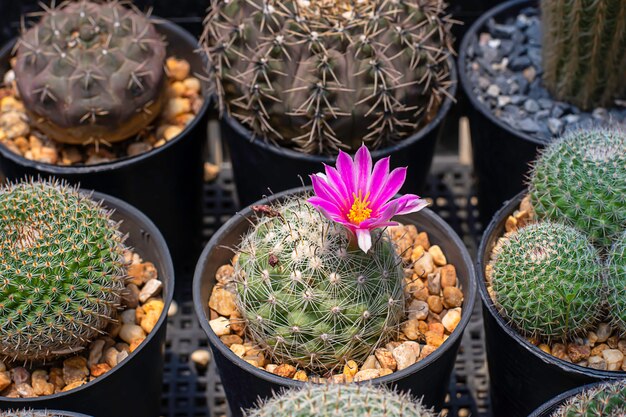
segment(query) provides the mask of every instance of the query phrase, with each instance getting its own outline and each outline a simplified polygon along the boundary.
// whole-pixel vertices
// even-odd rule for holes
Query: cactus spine
[[[621,381],[610,383],[605,383],[593,388],[586,390],[570,399],[554,413],[550,417],[622,417],[626,415],[626,381]]]
[[[608,311],[613,324],[622,334],[626,334],[626,230],[621,237],[616,241],[609,254],[608,261]]]

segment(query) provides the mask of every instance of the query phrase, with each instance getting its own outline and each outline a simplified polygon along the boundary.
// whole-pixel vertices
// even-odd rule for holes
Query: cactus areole
[[[96,1],[81,0],[77,2],[65,2],[56,7],[46,7],[39,22],[21,35],[16,46],[16,62],[14,67],[17,87],[33,123],[51,138],[60,142],[74,144],[86,144],[94,142],[112,143],[132,137],[146,127],[158,116],[165,101],[165,75],[164,66],[166,55],[165,43],[147,16],[116,1]]]

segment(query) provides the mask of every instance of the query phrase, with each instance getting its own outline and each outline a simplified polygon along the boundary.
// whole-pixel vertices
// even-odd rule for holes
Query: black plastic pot
[[[587,385],[570,390],[559,395],[547,402],[538,408],[531,414],[527,417],[551,417],[554,412],[568,400],[573,397],[581,393],[582,391],[593,388],[600,384],[596,383]]]
[[[239,202],[242,208],[267,195],[280,192],[303,185],[302,177],[306,182],[308,175],[323,171],[323,164],[333,165],[336,157],[306,154],[270,144],[254,136],[250,130],[231,117],[224,115],[221,122],[221,133],[229,147]],[[403,193],[419,193],[423,187],[433,159],[436,143],[441,134],[443,122],[453,102],[447,97],[437,115],[430,123],[418,132],[395,145],[371,152],[374,162],[392,154],[391,163],[395,166],[408,166],[407,181],[402,189]],[[450,90],[450,97],[456,94],[456,70],[453,60],[448,59],[453,84]]]
[[[486,287],[484,271],[490,260],[492,249],[503,234],[506,220],[518,207],[526,192],[522,192],[506,203],[495,215],[485,232],[478,253],[476,271],[478,282],[478,288],[483,304],[483,315],[490,382],[491,397],[494,416],[525,417],[540,405],[564,391],[583,385],[604,380],[626,378],[626,372],[604,371],[584,367],[558,359],[544,352],[530,343],[507,324],[495,307]]]
[[[43,410],[31,410],[34,411],[43,411],[51,415],[65,417],[91,417],[84,414],[65,411],[62,411],[47,409]],[[11,410],[5,410],[0,408],[0,411],[13,411]]]
[[[137,207],[155,222],[165,237],[171,250],[177,271],[190,276],[201,249],[203,160],[202,155],[207,139],[207,129],[209,100],[207,99],[198,115],[179,136],[164,145],[149,152],[137,156],[120,159],[110,163],[85,166],[59,166],[28,160],[0,145],[0,168],[8,180],[20,179],[29,176],[55,177],[64,179],[70,183],[77,184],[86,189],[94,189],[120,198]],[[193,73],[203,74],[204,69],[203,59],[195,52],[198,44],[196,39],[182,28],[169,22],[164,22],[156,27],[168,40],[168,54],[183,58],[190,62]],[[9,69],[8,63],[14,42],[10,42],[0,53],[0,67],[5,71]]]
[[[97,417],[125,416],[130,417],[152,417],[160,415],[167,313],[172,300],[174,289],[174,270],[168,248],[163,237],[157,228],[147,217],[134,207],[116,198],[100,193],[93,193],[93,200],[103,200],[103,207],[115,210],[111,218],[116,221],[121,221],[120,230],[129,236],[126,243],[136,251],[144,260],[153,262],[159,273],[159,278],[163,283],[164,310],[153,330],[136,350],[131,353],[124,361],[108,372],[92,381],[73,390],[36,398],[12,398],[0,397],[0,409],[15,409],[26,408],[71,410]]]
[[[267,398],[275,391],[285,387],[301,387],[304,383],[275,375],[250,365],[234,354],[219,338],[212,330],[209,324],[208,300],[215,282],[215,272],[221,266],[230,262],[234,252],[228,248],[234,248],[240,241],[242,235],[248,230],[253,213],[250,208],[246,208],[223,225],[210,241],[204,251],[198,263],[194,277],[193,292],[196,313],[204,330],[208,336],[229,404],[234,416],[241,416],[241,409],[253,407],[258,397]],[[464,296],[463,313],[461,321],[451,336],[433,353],[421,361],[405,369],[384,377],[374,379],[373,383],[394,386],[403,391],[410,391],[415,397],[422,397],[427,405],[441,408],[460,343],[462,334],[470,318],[475,298],[475,278],[471,259],[463,243],[451,228],[439,217],[427,208],[419,212],[404,216],[399,216],[395,219],[406,224],[415,224],[419,230],[428,231],[431,243],[440,245],[449,262],[455,265]],[[266,205],[269,201],[278,201],[291,195],[302,193],[306,188],[299,188],[284,192],[258,202]]]
[[[501,207],[502,203],[524,189],[525,177],[529,170],[529,163],[536,159],[537,151],[548,143],[544,140],[533,137],[515,129],[492,114],[491,110],[478,100],[473,92],[474,85],[470,81],[466,71],[467,59],[467,50],[485,27],[490,19],[498,20],[517,14],[524,8],[537,5],[537,0],[511,0],[490,10],[474,23],[466,33],[460,48],[458,62],[460,84],[470,104],[467,108],[469,112],[473,152],[474,169],[477,179],[478,202],[480,215],[483,224],[487,224],[495,212]]]

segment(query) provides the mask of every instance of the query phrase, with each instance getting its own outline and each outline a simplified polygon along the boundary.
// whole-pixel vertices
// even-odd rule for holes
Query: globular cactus
[[[607,279],[608,293],[608,308],[609,316],[616,328],[620,330],[622,334],[626,334],[626,230],[614,244],[609,254],[608,261],[608,275]]]
[[[81,349],[102,333],[115,315],[126,276],[123,237],[107,211],[89,197],[66,185],[49,182],[24,182],[8,186],[0,191],[0,356],[17,361],[48,361]]]
[[[386,342],[398,329],[399,322],[404,313],[403,284],[403,270],[393,245],[386,236],[374,235],[375,244],[367,254],[358,248],[349,247],[349,232],[339,224],[330,221],[303,199],[294,199],[271,208],[272,215],[260,217],[250,232],[243,238],[235,268],[237,279],[237,304],[253,340],[262,347],[279,362],[286,362],[319,372],[331,370],[351,360],[362,361],[379,345]]]
[[[490,278],[496,307],[515,329],[527,337],[562,341],[589,330],[599,320],[604,304],[604,288],[603,271],[598,252],[589,242],[587,237],[572,227],[556,223],[542,222],[529,225],[504,238],[497,247],[490,265],[491,269]]]
[[[327,417],[335,416],[348,417],[436,417],[435,413],[414,400],[410,396],[392,391],[386,388],[366,385],[319,384],[321,385],[310,385],[298,390],[290,390],[274,397],[261,404],[259,408],[247,411],[246,417],[308,417],[312,416]]]
[[[452,50],[451,22],[444,14],[446,4],[441,0],[416,0],[400,1],[372,0],[354,2],[343,0],[213,0],[202,39],[209,62],[209,73],[222,112],[229,112],[259,136],[277,144],[311,154],[335,154],[339,148],[356,150],[364,141],[372,149],[389,145],[419,130],[435,117],[448,92],[451,83],[448,59]]]
[[[37,24],[22,34],[16,46],[16,62],[14,68],[18,90],[33,123],[50,137],[63,143],[82,144],[97,141],[109,143],[126,139],[140,132],[158,116],[165,99],[165,44],[148,17],[116,0],[106,1],[81,0],[64,2],[57,7],[46,8]]]
[[[550,417],[622,417],[626,416],[626,380],[616,382],[605,383],[593,388],[586,390],[570,399],[555,412]]]
[[[594,243],[607,249],[626,227],[626,134],[623,130],[594,128],[590,130],[580,130],[567,133],[564,137],[548,146],[536,162],[531,174],[529,189],[532,205],[539,218],[568,223],[589,235]]]
[[[556,99],[572,103],[585,111],[597,107],[614,105],[614,100],[626,97],[626,78],[623,73],[626,62],[626,3],[622,0],[541,0],[542,24],[543,82]]]

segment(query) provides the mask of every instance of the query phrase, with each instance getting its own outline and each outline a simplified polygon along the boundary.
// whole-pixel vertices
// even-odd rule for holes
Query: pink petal
[[[429,205],[429,204],[426,200],[422,199],[418,196],[413,194],[406,194],[395,200],[398,204],[398,210],[397,214],[406,214],[416,212],[421,210]]]
[[[370,177],[368,186],[367,188],[370,193],[370,200],[376,201],[384,186],[388,179],[389,173],[390,158],[386,157],[378,161],[374,166],[372,174]]]
[[[342,151],[340,151],[338,156],[336,165],[338,173],[343,182],[346,186],[347,193],[351,196],[352,194],[357,192],[356,185],[356,176],[354,164],[352,160],[348,154]]]
[[[357,229],[356,231],[356,235],[358,243],[358,245],[366,254],[371,249],[372,243],[370,231],[369,229]]]
[[[345,208],[349,208],[352,203],[352,192],[348,190],[348,187],[344,180],[336,169],[332,167],[326,166],[326,174],[329,180],[328,184],[332,186],[337,192],[341,197],[341,206]]]
[[[317,196],[315,196],[308,199],[307,201],[314,206],[320,210],[323,210],[325,216],[332,220],[339,219],[343,219],[342,211],[335,203],[322,198]]]
[[[356,153],[354,161],[355,170],[356,178],[356,183],[357,195],[361,192],[363,197],[365,197],[369,190],[368,186],[369,178],[371,173],[372,167],[372,160],[371,155],[368,149],[365,145],[362,145]]]
[[[342,195],[335,189],[330,185],[330,181],[324,175],[316,174],[311,176],[311,180],[315,194],[325,200],[331,201],[335,201],[339,205],[343,199]]]
[[[372,205],[379,207],[386,203],[390,199],[399,191],[403,184],[406,178],[406,173],[407,169],[405,167],[401,167],[393,170],[388,177],[386,183],[382,186],[379,194],[377,195],[375,200],[372,200]]]

